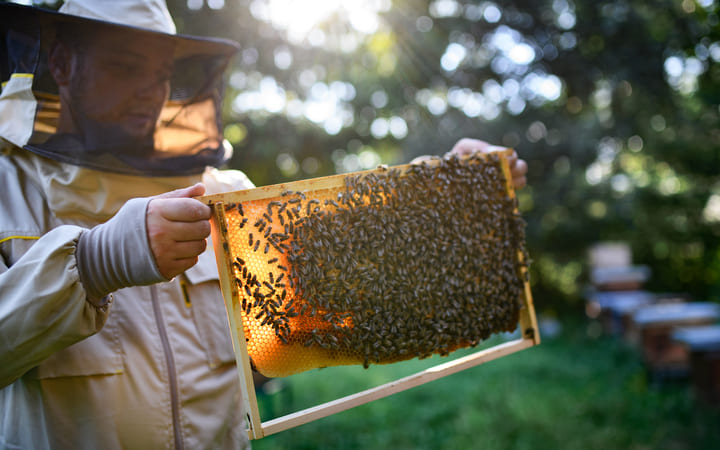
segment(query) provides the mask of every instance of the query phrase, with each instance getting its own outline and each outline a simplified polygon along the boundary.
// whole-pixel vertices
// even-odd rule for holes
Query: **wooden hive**
[[[673,331],[680,327],[696,327],[716,324],[720,318],[720,305],[712,302],[688,302],[686,303],[665,303],[646,306],[635,311],[633,315],[633,325],[636,329],[644,363],[648,369],[651,376],[657,380],[662,380],[667,378],[684,377],[689,373],[690,363],[688,348],[673,339]]]
[[[690,355],[690,376],[695,397],[698,402],[711,407],[720,408],[720,324],[715,323],[710,325],[687,327],[679,327],[674,330],[672,336],[672,340],[685,346]]]
[[[434,159],[425,163],[319,178],[200,198],[213,207],[213,240],[247,409],[250,438],[259,438],[376,399],[540,343],[527,275],[524,224],[518,213],[505,151],[469,158]],[[268,377],[280,377],[324,366],[385,364],[435,354],[445,355],[460,348],[475,346],[495,333],[516,330],[519,321],[522,338],[471,355],[410,377],[264,423],[260,421],[254,390],[252,369]]]

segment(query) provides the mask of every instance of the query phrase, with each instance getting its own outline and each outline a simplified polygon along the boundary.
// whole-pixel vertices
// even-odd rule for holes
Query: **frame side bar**
[[[520,300],[523,306],[520,313],[519,321],[522,335],[527,338],[532,339],[535,345],[540,344],[540,335],[535,312],[530,285],[528,278],[528,270],[525,259],[525,255],[520,251],[518,252],[519,274],[520,278],[523,282],[523,292]],[[517,198],[512,180],[512,175],[507,154],[503,154],[501,158],[501,165],[506,183],[506,190],[509,197],[514,200]],[[518,213],[518,207],[516,206],[513,212]]]
[[[211,225],[213,245],[217,262],[222,293],[224,300],[236,358],[238,365],[238,373],[243,406],[245,410],[249,436],[253,439],[263,438],[261,422],[246,342],[239,337],[238,330],[243,330],[243,323],[237,307],[238,303],[231,281],[233,277],[230,271],[232,261],[227,244],[226,220],[224,213],[224,203],[217,202],[212,205],[213,212]]]

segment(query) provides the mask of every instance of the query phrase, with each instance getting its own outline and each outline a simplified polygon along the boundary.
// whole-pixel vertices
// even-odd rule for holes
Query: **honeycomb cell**
[[[274,198],[224,204],[226,221],[223,234],[227,239],[246,341],[252,364],[262,375],[277,377],[326,366],[356,364],[382,364],[435,354],[445,355],[459,348],[474,346],[496,332],[516,329],[524,284],[522,267],[527,259],[524,240],[524,223],[517,211],[515,199],[509,195],[499,158],[441,159],[434,164],[413,165],[404,172],[394,169],[348,176],[343,187],[302,192],[286,192]]]

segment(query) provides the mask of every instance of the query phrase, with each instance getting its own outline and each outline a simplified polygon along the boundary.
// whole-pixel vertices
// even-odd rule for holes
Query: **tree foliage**
[[[313,92],[340,82],[351,85],[355,95],[342,101],[349,117],[339,130],[290,112],[288,105],[278,110],[228,110],[227,124],[242,127],[233,166],[247,170],[259,185],[362,168],[376,162],[403,163],[420,154],[443,154],[462,136],[474,137],[516,148],[529,165],[529,187],[520,192],[521,209],[528,223],[528,242],[533,260],[531,278],[539,306],[562,308],[581,299],[587,247],[604,239],[630,242],[636,263],[650,265],[653,274],[648,287],[658,291],[687,292],[706,300],[720,297],[720,209],[718,104],[720,99],[720,47],[717,3],[712,1],[598,1],[578,0],[477,2],[454,0],[401,0],[365,3],[387,5],[378,12],[379,24],[373,33],[363,34],[354,29],[341,9],[312,25],[326,37],[322,44],[312,44],[313,35],[298,39],[258,17],[258,5],[269,1],[246,2],[227,2],[222,10],[188,10],[186,1],[170,3],[188,33],[227,35],[246,47],[233,69],[252,81],[230,88],[229,100],[271,79],[287,99],[313,100]],[[398,116],[405,122],[407,133],[384,133],[383,125]],[[351,51],[340,51],[335,44],[354,34],[359,44]],[[275,63],[284,52],[293,60],[287,67]],[[316,83],[302,82],[309,72]]]
[[[520,192],[520,206],[527,223],[533,291],[540,307],[564,308],[581,300],[587,247],[600,240],[620,240],[630,242],[636,263],[650,265],[653,274],[648,287],[657,291],[688,292],[701,299],[720,298],[720,130],[718,123],[720,96],[720,29],[717,2],[712,0],[604,1],[577,0],[499,1],[447,0],[168,0],[169,6],[181,33],[229,37],[243,46],[229,73],[225,133],[236,149],[230,166],[246,171],[258,185],[374,167],[377,163],[398,164],[422,154],[444,154],[460,137],[474,137],[515,148],[529,164],[529,186]]]

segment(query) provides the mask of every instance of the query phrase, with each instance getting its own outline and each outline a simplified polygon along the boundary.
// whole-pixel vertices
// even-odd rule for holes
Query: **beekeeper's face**
[[[112,140],[116,142],[96,145],[114,147],[127,145],[135,141],[139,142],[151,140],[161,111],[168,98],[173,67],[173,45],[168,39],[144,36],[140,38],[116,33],[102,33],[91,38],[82,47],[62,50],[60,55],[51,56],[50,64],[65,64],[61,71],[50,69],[63,76],[54,76],[59,87],[61,102],[61,112],[68,109],[74,129],[57,131],[79,133],[93,141]],[[57,62],[58,56],[65,56],[65,62]],[[68,118],[60,118],[67,128]]]

